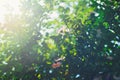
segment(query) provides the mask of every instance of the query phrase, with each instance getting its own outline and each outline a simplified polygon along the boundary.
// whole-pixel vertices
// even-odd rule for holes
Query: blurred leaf
[[[103,22],[103,26],[105,26],[105,28],[109,28],[109,24],[107,22]]]
[[[53,64],[49,61],[47,61],[46,64]]]
[[[41,74],[39,74],[37,75],[38,79],[41,79]]]
[[[50,39],[49,39],[45,41],[48,46],[49,49],[56,49],[56,44],[55,46],[54,40]]]
[[[7,62],[11,59],[12,55],[8,56],[5,60]]]

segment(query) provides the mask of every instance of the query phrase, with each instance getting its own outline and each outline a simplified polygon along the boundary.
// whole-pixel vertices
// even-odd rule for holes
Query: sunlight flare
[[[13,15],[19,15],[20,13],[20,9],[19,8],[20,4],[20,0],[8,0],[10,1],[6,0],[0,0],[0,23],[4,23],[5,21],[5,16],[8,15],[12,14]]]

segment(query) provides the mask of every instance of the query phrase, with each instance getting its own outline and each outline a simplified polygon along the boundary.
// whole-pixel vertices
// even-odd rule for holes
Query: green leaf
[[[8,56],[5,60],[7,62],[11,59],[12,55]]]
[[[109,26],[108,22],[103,22],[103,25],[106,29],[110,27]]]

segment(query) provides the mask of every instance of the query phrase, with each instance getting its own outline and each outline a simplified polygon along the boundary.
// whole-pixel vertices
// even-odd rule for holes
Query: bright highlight
[[[15,15],[19,15],[20,13],[20,9],[19,8],[20,4],[20,0],[0,0],[0,23],[4,23],[5,21],[5,16],[8,15],[12,15],[10,14]]]

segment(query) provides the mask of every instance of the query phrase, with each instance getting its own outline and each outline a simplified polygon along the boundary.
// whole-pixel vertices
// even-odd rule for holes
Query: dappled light
[[[5,16],[8,15],[18,15],[19,13],[19,16],[21,12],[20,11],[20,7],[19,9],[20,4],[20,0],[10,0],[12,1],[4,0],[0,0],[0,5],[1,3],[0,7],[0,11],[1,9],[0,14],[0,23],[4,23],[5,21]]]
[[[120,80],[120,49],[120,1],[116,0],[59,0],[0,0],[0,80]]]

